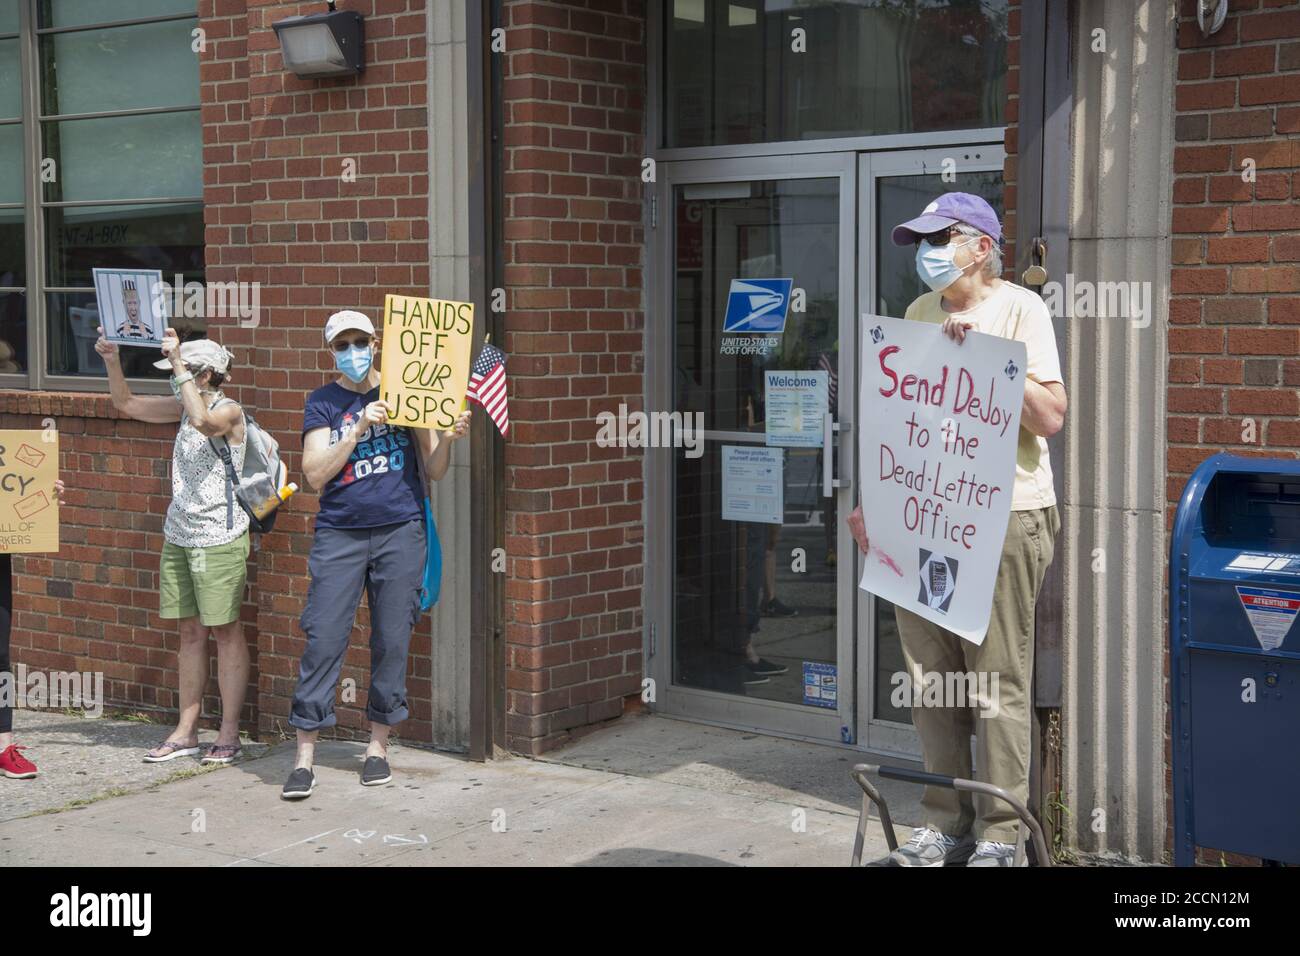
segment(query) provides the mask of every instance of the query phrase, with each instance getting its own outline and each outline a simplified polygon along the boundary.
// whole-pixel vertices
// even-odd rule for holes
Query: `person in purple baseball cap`
[[[1068,403],[1050,314],[1042,299],[1030,290],[1002,279],[1001,226],[995,210],[980,196],[952,191],[935,199],[916,217],[893,228],[892,240],[898,246],[916,245],[916,274],[930,288],[907,308],[905,319],[933,323],[960,344],[970,330],[1024,342],[1028,356],[1009,523],[995,585],[990,623],[984,642],[977,646],[905,609],[894,607],[908,673],[994,674],[998,677],[996,706],[976,712],[969,707],[914,707],[911,714],[922,744],[926,771],[943,775],[971,778],[970,735],[977,735],[976,759],[979,780],[998,785],[1027,804],[1031,737],[1030,718],[1035,606],[1060,527],[1047,443],[1063,426]],[[1013,866],[1019,820],[1003,801],[927,786],[922,803],[926,817],[909,842],[879,862],[889,866]],[[846,520],[863,554],[870,549],[861,505]]]

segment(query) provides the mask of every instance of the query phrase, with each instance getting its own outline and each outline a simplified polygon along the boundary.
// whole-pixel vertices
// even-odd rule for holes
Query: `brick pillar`
[[[511,385],[511,440],[506,446],[507,584],[507,742],[512,750],[537,754],[567,740],[576,729],[621,715],[625,696],[639,692],[642,670],[643,494],[642,461],[639,452],[595,445],[598,413],[643,407],[643,204],[645,13],[643,0],[506,0],[503,13],[508,32],[504,79],[505,285],[508,293],[507,340]]]

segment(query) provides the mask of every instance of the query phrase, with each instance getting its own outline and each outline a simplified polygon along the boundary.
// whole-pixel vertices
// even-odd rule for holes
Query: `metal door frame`
[[[646,673],[653,682],[652,708],[661,714],[773,735],[829,743],[853,743],[856,739],[856,643],[853,617],[855,581],[846,582],[844,569],[852,566],[852,542],[842,524],[837,537],[837,660],[839,707],[833,711],[797,704],[763,700],[672,684],[673,621],[673,496],[672,449],[645,449],[646,513],[657,518],[646,523]],[[818,178],[839,179],[840,250],[839,257],[840,318],[840,382],[855,382],[856,349],[845,349],[843,343],[853,341],[857,295],[855,274],[858,206],[856,153],[841,152],[812,155],[762,156],[660,163],[652,194],[649,244],[654,262],[648,294],[646,373],[648,408],[673,409],[672,369],[675,220],[674,187],[684,184]],[[840,463],[837,515],[847,515],[852,498],[851,477],[856,457],[846,441]],[[854,409],[850,391],[839,388],[839,422],[851,428]],[[725,433],[706,430],[706,440],[725,439]]]

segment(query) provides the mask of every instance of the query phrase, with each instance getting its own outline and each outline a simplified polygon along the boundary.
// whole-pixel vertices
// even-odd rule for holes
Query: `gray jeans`
[[[335,726],[334,698],[363,586],[368,596],[371,629],[370,644],[371,679],[367,707],[369,720],[391,726],[407,718],[406,671],[411,632],[420,615],[420,592],[426,561],[426,529],[423,517],[406,522],[369,529],[317,528],[309,558],[310,586],[300,623],[308,641],[300,665],[300,677],[293,699],[289,724],[305,731]]]

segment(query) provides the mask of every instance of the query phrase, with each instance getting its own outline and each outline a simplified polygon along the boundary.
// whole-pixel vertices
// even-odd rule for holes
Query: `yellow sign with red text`
[[[396,413],[389,420],[390,424],[446,430],[453,427],[464,400],[470,370],[474,312],[473,303],[393,295],[386,295],[382,333],[380,399],[390,404]]]
[[[0,553],[54,552],[59,550],[58,502],[55,496],[54,484],[58,476],[58,438],[55,429],[43,430],[0,430]]]

